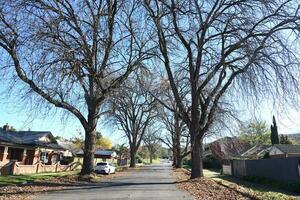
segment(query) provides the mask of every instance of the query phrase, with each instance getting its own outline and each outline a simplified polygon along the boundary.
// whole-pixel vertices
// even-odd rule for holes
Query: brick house
[[[203,154],[204,158],[204,163],[207,161],[213,161],[214,163],[215,168],[217,166],[221,167],[223,163],[224,164],[229,164],[230,160],[243,152],[247,149],[249,148],[249,144],[242,141],[239,138],[235,137],[224,137],[205,145]]]
[[[39,162],[48,165],[53,165],[59,162],[66,153],[66,150],[58,144],[51,132],[45,131],[19,131],[11,130],[8,125],[4,125],[3,128],[0,128],[0,167],[6,165],[12,161],[16,161],[23,165],[33,165]]]

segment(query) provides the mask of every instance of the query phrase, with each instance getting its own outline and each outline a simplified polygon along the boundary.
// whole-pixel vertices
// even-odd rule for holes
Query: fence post
[[[13,161],[11,169],[11,174],[14,175],[15,175],[17,166],[17,161]]]
[[[37,166],[36,171],[36,173],[39,173],[40,163],[39,161],[36,166]]]
[[[58,172],[58,167],[59,163],[56,163],[55,170],[55,172]]]
[[[231,175],[234,176],[235,176],[234,171],[234,165],[233,167],[234,163],[234,160],[230,160],[231,171]]]

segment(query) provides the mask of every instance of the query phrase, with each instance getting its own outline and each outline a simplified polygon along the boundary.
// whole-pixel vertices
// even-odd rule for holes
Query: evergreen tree
[[[276,123],[275,116],[273,116],[273,125],[271,125],[271,141],[272,145],[277,144],[279,144],[279,140],[278,131]]]
[[[285,135],[281,135],[280,138],[280,144],[292,144],[292,141],[290,141],[287,135],[283,136]]]

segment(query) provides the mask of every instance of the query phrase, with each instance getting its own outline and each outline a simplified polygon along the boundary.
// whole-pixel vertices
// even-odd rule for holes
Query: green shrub
[[[183,165],[186,165],[191,166],[192,165],[191,158],[184,158],[182,162],[183,162]]]
[[[222,166],[219,160],[214,157],[215,156],[209,155],[211,156],[206,156],[203,160],[203,168],[208,169],[221,169],[222,167]]]
[[[137,155],[136,157],[137,161],[137,163],[143,163],[143,160],[141,156]]]

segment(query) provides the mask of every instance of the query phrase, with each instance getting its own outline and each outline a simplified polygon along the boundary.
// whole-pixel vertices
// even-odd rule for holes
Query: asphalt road
[[[141,200],[150,200],[154,199],[161,200],[192,200],[193,198],[188,194],[184,192],[177,189],[174,183],[175,179],[171,175],[171,169],[170,164],[166,163],[162,163],[155,165],[147,166],[134,170],[130,171],[126,176],[118,177],[113,179],[108,182],[100,183],[96,185],[85,187],[65,190],[57,192],[50,192],[44,195],[38,197],[39,200],[73,200],[77,199],[90,200],[122,200],[128,199]]]

